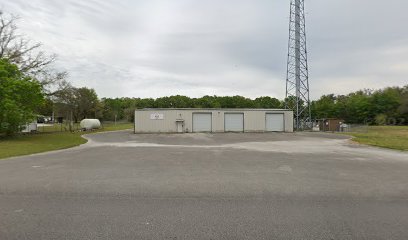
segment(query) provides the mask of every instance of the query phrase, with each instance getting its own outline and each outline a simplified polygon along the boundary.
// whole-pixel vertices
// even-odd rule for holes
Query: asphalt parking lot
[[[229,134],[136,135],[128,131],[86,135],[90,142],[77,148],[49,153],[0,160],[0,239],[268,239],[408,239],[408,153],[357,145],[351,142],[348,137],[330,134],[312,133]]]

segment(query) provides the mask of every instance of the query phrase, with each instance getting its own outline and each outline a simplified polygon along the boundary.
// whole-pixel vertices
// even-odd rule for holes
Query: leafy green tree
[[[35,109],[44,102],[44,97],[40,83],[32,78],[26,76],[20,71],[16,65],[12,64],[7,59],[0,59],[0,134],[11,135],[19,131],[21,126],[35,119]]]
[[[113,99],[107,98],[103,98],[102,100],[103,116],[103,120],[111,121],[122,119],[124,118],[124,109],[122,105],[123,101],[122,99],[118,98]]]
[[[399,119],[399,123],[408,125],[408,85],[404,87],[401,92],[400,106],[398,107]]]
[[[59,90],[53,97],[54,106],[55,112],[56,117],[62,117],[70,121],[72,120],[72,116],[75,108],[75,88],[69,85],[63,89]]]
[[[277,98],[265,97],[259,97],[254,100],[254,104],[256,108],[272,109],[282,108],[280,100],[276,99]]]
[[[210,96],[206,95],[206,96],[199,98],[197,98],[193,99],[193,107],[196,108],[221,108],[221,105],[217,96]]]
[[[49,98],[45,98],[44,103],[38,106],[36,110],[36,111],[39,115],[48,116],[52,116],[54,108],[54,102]]]
[[[15,64],[23,74],[37,80],[41,84],[43,93],[49,96],[54,95],[56,89],[59,89],[61,85],[66,83],[67,72],[58,72],[53,66],[53,64],[56,60],[56,54],[48,54],[42,50],[42,44],[26,38],[25,35],[20,33],[17,25],[19,18],[11,14],[6,14],[0,8],[0,59],[8,59],[10,63]]]
[[[169,100],[172,107],[177,108],[192,108],[194,104],[193,103],[192,99],[188,97],[184,96],[176,95],[177,96],[173,96],[169,97]]]
[[[75,93],[74,100],[75,98],[74,105],[74,116],[75,122],[79,121],[86,118],[96,118],[98,109],[99,103],[98,97],[94,89],[91,89],[84,87],[80,88],[78,88],[74,89],[74,95]]]
[[[338,112],[336,108],[336,98],[333,93],[329,95],[323,95],[319,100],[312,102],[311,106],[312,116],[317,119],[328,118],[333,118],[337,116],[338,116]]]
[[[177,96],[164,97],[156,99],[155,104],[157,108],[190,108],[194,106],[192,99],[188,97],[184,96],[176,95]]]
[[[140,99],[136,99],[135,103],[135,107],[139,109],[148,108],[152,108],[154,105],[154,101],[155,103],[154,99],[150,98],[142,99],[138,98]]]
[[[227,96],[223,97],[218,97],[218,100],[221,106],[221,108],[250,108],[254,107],[254,104],[252,100],[251,99],[240,96],[235,96],[229,97],[231,96]]]
[[[401,104],[401,89],[397,88],[385,88],[387,89],[380,90],[373,93],[371,97],[371,110],[374,116],[375,115],[385,115],[385,116],[394,118],[398,117],[398,112],[397,110]]]
[[[296,105],[296,97],[294,96],[290,96],[286,98],[285,98],[282,104],[283,106],[284,107],[290,109],[294,109]],[[303,107],[304,103],[302,100],[300,103],[301,107],[302,105]]]
[[[373,121],[370,100],[370,98],[367,92],[361,91],[357,91],[357,92],[349,94],[347,100],[347,106],[345,118],[349,123],[362,123],[371,122]]]
[[[81,88],[69,87],[62,90],[55,94],[54,99],[54,105],[58,116],[64,116],[68,119],[77,122],[83,119],[88,118],[96,118],[101,117],[102,114],[97,112],[102,112],[102,104],[100,103],[96,93],[94,89],[90,89],[85,87]]]

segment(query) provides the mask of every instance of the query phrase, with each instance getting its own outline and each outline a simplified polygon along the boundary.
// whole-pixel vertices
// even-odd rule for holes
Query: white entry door
[[[224,125],[225,131],[226,132],[244,132],[244,114],[242,113],[225,113],[224,117],[224,121],[225,127]]]
[[[212,114],[210,113],[193,113],[193,132],[211,132],[212,130]]]
[[[266,116],[266,131],[271,132],[284,132],[284,114],[278,113],[267,113]]]

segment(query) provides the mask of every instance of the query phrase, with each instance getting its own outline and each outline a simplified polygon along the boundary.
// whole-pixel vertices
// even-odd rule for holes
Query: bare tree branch
[[[49,94],[53,93],[49,90],[53,87],[58,87],[58,82],[63,81],[67,75],[65,72],[57,73],[53,70],[51,65],[56,61],[56,54],[47,55],[44,51],[41,50],[42,44],[40,43],[33,43],[24,36],[17,33],[17,22],[19,18],[17,16],[9,14],[5,14],[0,9],[0,58],[7,58],[11,63],[16,64],[23,73],[36,79],[42,84],[44,90]]]

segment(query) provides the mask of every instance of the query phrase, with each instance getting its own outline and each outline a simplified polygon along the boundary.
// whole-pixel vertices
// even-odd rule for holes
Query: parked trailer
[[[31,123],[27,123],[26,125],[22,126],[23,130],[22,128],[22,133],[28,133],[35,132],[39,129],[38,128],[37,122],[33,122]]]

